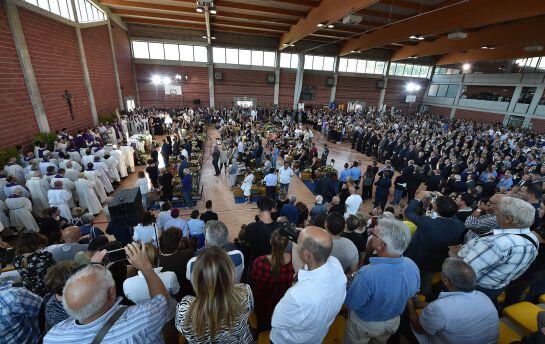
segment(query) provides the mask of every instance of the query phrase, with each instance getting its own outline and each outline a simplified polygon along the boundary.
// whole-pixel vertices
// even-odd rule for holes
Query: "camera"
[[[128,258],[124,248],[119,248],[121,249],[117,249],[109,251],[108,251],[104,259],[104,263],[107,264],[114,263],[125,260]]]
[[[297,243],[300,232],[296,228],[294,224],[291,224],[287,222],[280,222],[279,225],[279,233],[283,236],[287,237],[291,242]]]

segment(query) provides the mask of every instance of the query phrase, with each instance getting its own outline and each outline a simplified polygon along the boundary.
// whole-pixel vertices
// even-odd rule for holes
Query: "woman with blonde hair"
[[[192,275],[192,282],[196,296],[185,296],[178,305],[175,323],[177,328],[190,344],[197,343],[252,343],[252,337],[248,323],[248,317],[253,308],[253,295],[249,286],[242,284],[234,285],[234,277],[235,271],[233,263],[225,251],[217,247],[210,247],[202,250],[196,261]]]

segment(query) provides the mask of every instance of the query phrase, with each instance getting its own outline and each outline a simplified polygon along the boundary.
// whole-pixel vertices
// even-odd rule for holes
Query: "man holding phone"
[[[44,344],[75,342],[90,343],[94,341],[102,343],[135,342],[164,343],[161,331],[167,320],[167,300],[169,296],[163,283],[155,272],[148,258],[143,244],[131,243],[124,248],[130,264],[142,273],[148,286],[150,300],[128,308],[119,305],[121,298],[116,298],[116,285],[110,272],[104,265],[103,261],[107,253],[106,249],[96,253],[91,260],[91,264],[76,273],[69,278],[64,289],[63,301],[67,313],[72,317],[61,322],[51,329],[44,338]]]

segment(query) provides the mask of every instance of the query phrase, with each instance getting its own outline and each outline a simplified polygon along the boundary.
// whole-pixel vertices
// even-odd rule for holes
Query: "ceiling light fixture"
[[[175,80],[181,80],[182,76],[180,74],[176,74],[175,76]]]
[[[203,39],[207,39],[207,36],[205,35],[202,36]]]
[[[209,37],[213,40],[215,40],[217,38],[214,36]]]
[[[422,87],[418,84],[412,82],[408,82],[405,87],[408,92],[410,92],[419,91],[421,88]]]
[[[156,85],[157,85],[161,83],[161,77],[158,75],[153,75],[152,78],[152,83]]]
[[[318,22],[317,27],[323,27],[326,25],[323,23],[319,23]]]
[[[533,45],[525,46],[524,49],[525,52],[536,52],[543,51],[543,48],[545,48],[541,45],[535,44]]]
[[[196,9],[197,12],[200,13],[204,13],[204,7],[202,6],[197,6]]]
[[[492,46],[482,46],[481,49],[486,50],[493,50],[496,48]]]
[[[334,28],[334,25],[332,24],[330,24],[326,27],[331,29]]]
[[[211,7],[210,9],[209,7],[209,13],[213,15],[216,15],[217,13],[217,11],[215,7]]]
[[[465,63],[464,65],[463,63],[462,69],[465,71],[467,71],[471,69],[471,65],[467,63]]]
[[[408,39],[415,40],[421,41],[425,39],[423,36],[419,35],[412,35],[408,37],[410,38]]]

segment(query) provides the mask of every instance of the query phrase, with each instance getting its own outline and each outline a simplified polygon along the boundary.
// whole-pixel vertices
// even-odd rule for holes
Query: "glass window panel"
[[[299,60],[299,55],[297,54],[292,54],[291,59],[291,68],[298,68]]]
[[[348,59],[344,58],[341,58],[339,61],[339,71],[344,72],[346,72],[347,67],[347,63]]]
[[[263,65],[263,55],[264,57],[263,51],[252,51],[252,55],[251,60],[252,65],[261,66]]]
[[[207,53],[207,48],[204,46],[195,46],[193,47],[194,55],[194,61],[197,62],[208,62]]]
[[[87,1],[85,1],[85,10],[87,14],[87,21],[92,21],[92,8],[91,4]]]
[[[403,75],[406,76],[411,76],[413,68],[413,65],[406,65],[405,68]]]
[[[403,75],[403,73],[405,66],[404,64],[398,63],[400,64],[396,64],[396,69],[395,67],[394,75],[401,76]]]
[[[159,59],[164,60],[165,57],[164,56],[163,44],[161,43],[154,43],[150,42],[149,45],[150,59]]]
[[[238,64],[238,49],[230,49],[226,48],[225,51],[225,53],[226,57],[225,62],[231,64]]]
[[[85,5],[85,0],[78,0],[77,6],[78,5],[77,9],[78,13],[78,19],[80,22],[84,22],[87,21],[87,15]]]
[[[348,62],[347,68],[347,72],[355,73],[357,69],[357,62],[359,62],[355,59],[349,59]]]
[[[165,58],[167,60],[179,60],[179,54],[178,45],[176,44],[164,44],[164,48]]]
[[[142,42],[134,41],[132,42],[134,58],[138,58],[149,59],[148,43],[146,42]]]
[[[239,50],[239,64],[247,65],[251,65],[252,50]]]
[[[323,68],[324,57],[322,56],[314,56],[312,67],[312,69],[317,70],[322,70]]]
[[[66,18],[71,19],[71,13],[68,9],[68,5],[66,1],[67,0],[59,0],[59,5],[60,15]]]
[[[536,67],[538,63],[539,58],[537,57],[530,59],[528,65],[531,67]]]
[[[178,48],[179,48],[179,52],[180,60],[183,61],[194,61],[193,52],[193,46],[187,45],[179,45]]]
[[[224,63],[226,62],[225,53],[225,48],[220,48],[214,47],[213,50],[213,62],[216,63]]]
[[[366,60],[357,60],[357,64],[356,71],[358,73],[365,73]]]
[[[49,7],[48,0],[38,0],[38,6],[49,11]]]
[[[439,85],[435,84],[431,84],[428,92],[428,96],[436,96],[438,88]]]
[[[390,63],[390,67],[388,73],[388,75],[394,75],[397,65],[397,63]]]
[[[375,61],[367,60],[365,72],[368,74],[373,74],[374,72],[375,65]]]
[[[421,66],[420,77],[425,78],[429,77],[428,76],[428,75],[430,68],[429,66]]]
[[[282,53],[280,55],[280,67],[283,68],[290,68],[291,64],[290,65],[290,61],[292,54]]]
[[[538,63],[538,68],[543,69],[545,69],[545,57],[541,57],[540,60],[539,65]]]
[[[304,65],[304,69],[312,69],[313,64],[313,60],[314,56],[312,55],[307,55],[305,56]]]
[[[58,0],[49,0],[49,3],[51,11],[52,12],[58,15],[60,15],[60,10]]]
[[[376,61],[375,70],[375,74],[383,74],[384,72],[385,62],[381,61]]]
[[[440,97],[445,97],[448,89],[448,85],[439,85],[437,92],[437,96]]]
[[[414,65],[413,68],[412,73],[411,75],[415,77],[419,77],[420,75],[421,69],[422,67],[418,65]]]
[[[25,1],[34,5],[38,6],[37,0],[27,0]]]
[[[266,66],[271,67],[275,67],[276,61],[275,63],[276,56],[275,52],[264,52],[263,57],[263,65]]]
[[[455,98],[459,88],[459,85],[449,85],[446,93],[446,97],[451,98]]]
[[[324,60],[323,70],[329,71],[333,71],[334,67],[334,62],[336,60],[332,57],[325,57]]]

